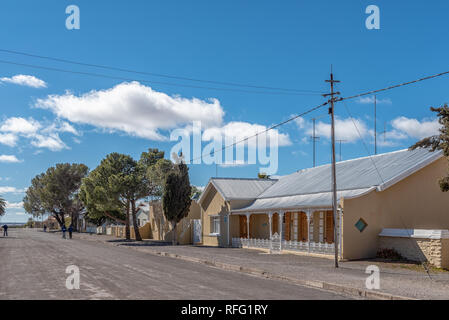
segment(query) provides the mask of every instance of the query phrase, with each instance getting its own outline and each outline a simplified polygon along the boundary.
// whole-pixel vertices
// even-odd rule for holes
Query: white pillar
[[[311,220],[311,216],[312,212],[309,208],[307,211],[306,209],[307,220],[307,224],[308,240],[308,252],[310,252],[310,244],[311,234],[312,234],[310,229]]]
[[[269,226],[269,231],[270,247],[270,253],[272,253],[272,214],[273,214],[272,212],[268,212]]]
[[[247,239],[250,239],[250,213],[248,213],[246,214],[247,220]]]
[[[283,221],[284,212],[283,211],[279,211],[279,227],[278,225],[279,233],[280,245],[280,249],[282,249],[282,245],[283,235],[282,231]]]

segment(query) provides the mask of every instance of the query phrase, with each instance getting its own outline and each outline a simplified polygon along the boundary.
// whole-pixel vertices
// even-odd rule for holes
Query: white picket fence
[[[324,243],[310,242],[310,245],[308,242],[296,241],[289,241],[283,240],[281,249],[280,246],[281,242],[274,235],[272,240],[268,239],[246,238],[232,238],[232,246],[239,248],[256,248],[271,249],[273,253],[282,250],[287,250],[294,251],[315,253],[324,254],[334,254],[334,244]]]

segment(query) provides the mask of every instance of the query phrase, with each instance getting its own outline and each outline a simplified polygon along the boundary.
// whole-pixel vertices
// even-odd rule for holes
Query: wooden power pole
[[[332,67],[331,69],[330,80],[324,80],[330,84],[331,88],[331,93],[323,95],[325,97],[330,96],[330,104],[329,113],[331,116],[331,128],[332,150],[332,185],[333,195],[332,199],[334,228],[334,244],[335,258],[334,256],[335,267],[338,268],[338,237],[337,233],[338,229],[337,224],[337,194],[336,171],[336,167],[335,144],[335,127],[334,108],[334,104],[336,100],[335,95],[339,95],[339,92],[334,92],[334,83],[337,83],[341,81],[335,80],[334,79],[332,71]]]

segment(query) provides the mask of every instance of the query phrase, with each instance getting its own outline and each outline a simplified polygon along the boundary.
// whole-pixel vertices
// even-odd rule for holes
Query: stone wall
[[[412,261],[425,262],[427,261],[434,266],[440,268],[449,268],[449,239],[433,239],[396,237],[380,236],[379,244],[379,248],[385,248],[394,249],[405,258]]]

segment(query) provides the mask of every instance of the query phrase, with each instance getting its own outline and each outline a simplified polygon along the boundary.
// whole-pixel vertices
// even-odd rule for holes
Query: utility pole
[[[338,232],[337,223],[337,194],[336,171],[335,144],[335,129],[334,108],[334,104],[337,98],[333,97],[336,95],[339,95],[339,92],[334,92],[334,83],[337,83],[341,81],[335,80],[334,79],[332,70],[331,66],[330,80],[326,80],[324,81],[330,83],[331,89],[331,93],[322,95],[325,97],[330,96],[329,102],[331,106],[329,109],[329,113],[331,116],[331,128],[332,150],[332,178],[333,200],[333,210],[334,232],[334,244],[335,258],[334,256],[335,263],[335,267],[338,268],[338,241],[337,230]]]
[[[375,94],[374,96],[374,131],[375,147],[375,151],[374,153],[376,156],[377,152],[377,113],[377,98]]]

